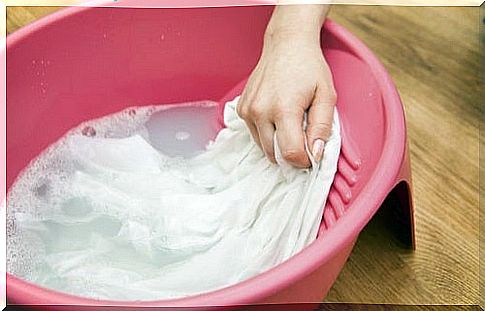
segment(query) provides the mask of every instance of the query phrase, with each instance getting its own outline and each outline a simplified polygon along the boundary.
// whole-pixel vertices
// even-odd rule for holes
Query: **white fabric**
[[[67,226],[71,223],[92,223],[98,221],[100,215],[111,221],[115,234],[105,234],[106,228],[93,229],[82,247],[64,246],[46,255],[46,273],[35,281],[60,290],[91,297],[126,300],[180,297],[209,291],[233,284],[265,271],[298,252],[316,238],[323,211],[323,207],[336,171],[340,147],[339,122],[335,114],[332,134],[326,146],[322,163],[312,162],[312,169],[296,169],[283,160],[276,143],[276,157],[279,165],[271,164],[252,139],[244,123],[236,114],[237,99],[226,104],[224,115],[226,126],[202,154],[182,162],[159,153],[144,139],[137,135],[122,139],[113,139],[73,136],[70,140],[70,149],[82,165],[69,183],[69,196],[83,198],[93,202],[92,211],[81,217],[72,218],[56,210],[45,217]]]

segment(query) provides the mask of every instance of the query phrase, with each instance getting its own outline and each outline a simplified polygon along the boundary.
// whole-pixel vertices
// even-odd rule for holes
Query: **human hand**
[[[237,107],[238,115],[244,119],[255,141],[262,149],[267,157],[274,163],[275,161],[273,138],[276,131],[276,139],[281,151],[283,158],[294,166],[303,168],[311,165],[305,149],[305,135],[309,147],[316,160],[320,161],[323,155],[324,143],[330,137],[336,94],[333,84],[332,75],[321,50],[319,37],[320,27],[317,36],[314,31],[284,31],[280,29],[267,31],[262,55],[257,65],[251,75]],[[304,112],[307,112],[307,127],[304,133],[303,126]]]

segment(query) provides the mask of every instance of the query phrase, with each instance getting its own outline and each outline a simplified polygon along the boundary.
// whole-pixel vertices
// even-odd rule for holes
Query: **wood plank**
[[[478,135],[479,91],[478,8],[417,8],[337,6],[332,9],[331,17],[348,28],[366,43],[380,58],[392,76],[400,92],[406,110],[412,162],[415,200],[417,237],[417,249],[414,253],[401,249],[397,241],[383,234],[387,225],[378,219],[371,223],[362,234],[349,261],[328,297],[328,301],[417,304],[478,304]]]

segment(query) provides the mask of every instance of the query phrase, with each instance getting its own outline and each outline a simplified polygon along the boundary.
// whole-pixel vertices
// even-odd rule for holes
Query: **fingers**
[[[294,166],[301,168],[306,168],[311,165],[305,147],[305,134],[302,126],[304,110],[295,108],[295,109],[280,110],[270,114],[264,113],[262,107],[273,106],[259,101],[257,104],[253,103],[249,104],[245,101],[240,101],[237,108],[238,115],[245,121],[250,132],[255,141],[263,151],[268,159],[272,162],[276,163],[274,152],[274,136],[276,130],[276,136],[277,142],[280,147],[283,159]],[[299,107],[293,103],[286,106]],[[285,107],[284,105],[276,105],[280,107]]]
[[[256,125],[250,120],[245,120],[245,122],[247,126],[250,131],[251,135],[253,138],[256,144],[261,148],[262,148],[258,131]]]
[[[297,111],[280,112],[275,117],[276,133],[278,146],[280,146],[282,157],[288,162],[296,167],[303,168],[307,168],[311,164],[305,150],[304,139],[304,134],[302,124],[304,112],[296,110]]]
[[[274,124],[260,112],[253,108],[246,109],[244,106],[242,107],[238,104],[237,112],[245,122],[254,140],[258,146],[262,149],[266,156],[271,162],[276,163],[274,152],[274,147],[273,140],[275,129]]]
[[[317,88],[312,104],[308,110],[306,135],[309,146],[316,161],[320,161],[322,159],[325,145],[325,143],[330,138],[333,120],[334,109],[336,101],[336,94],[332,87],[331,91],[321,88]]]
[[[246,99],[246,94],[244,91],[239,102],[236,107],[236,112],[239,117],[245,121],[246,125],[248,128],[253,139],[257,145],[261,148],[261,144],[259,138],[259,134],[257,130],[256,126],[253,120],[249,115],[249,111],[248,106]]]
[[[261,143],[261,146],[266,156],[272,163],[276,163],[274,151],[274,137],[275,129],[274,124],[268,121],[260,123],[261,124],[257,125],[257,129],[259,134],[259,138]]]
[[[296,167],[305,168],[311,165],[305,149],[305,134],[310,149],[316,161],[320,161],[323,156],[325,145],[331,134],[336,96],[333,87],[329,92],[327,88],[317,88],[314,98],[308,112],[306,133],[304,133],[302,126],[303,116],[304,112],[296,109],[288,110],[282,110],[274,114],[272,118],[266,116],[260,111],[258,106],[238,105],[238,113],[245,121],[250,132],[256,143],[260,147],[271,162],[275,163],[274,146],[274,142],[273,138],[276,130],[277,141],[282,153],[283,158],[288,162]]]

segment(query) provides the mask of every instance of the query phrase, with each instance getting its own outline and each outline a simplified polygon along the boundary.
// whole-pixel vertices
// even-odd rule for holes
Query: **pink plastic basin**
[[[7,187],[11,186],[20,171],[45,148],[59,138],[68,130],[83,121],[118,111],[129,106],[184,102],[206,99],[224,102],[241,92],[245,81],[257,61],[261,51],[264,31],[273,6],[247,6],[242,7],[161,9],[76,7],[62,10],[13,33],[7,39]],[[326,295],[349,255],[359,233],[377,211],[391,190],[396,189],[402,200],[398,207],[412,231],[412,209],[409,190],[410,176],[404,115],[398,94],[387,72],[366,46],[338,24],[327,21],[322,38],[322,47],[333,72],[338,96],[338,107],[342,123],[343,145],[337,173],[327,204],[318,239],[294,257],[270,270],[239,284],[201,295],[172,300],[121,302],[94,300],[52,291],[7,274],[7,294],[9,303],[30,304],[101,306],[207,306],[228,306],[269,303],[320,302]]]

